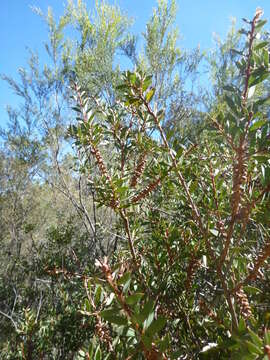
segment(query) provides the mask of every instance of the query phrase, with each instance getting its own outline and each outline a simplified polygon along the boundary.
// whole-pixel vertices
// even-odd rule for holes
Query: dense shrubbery
[[[241,32],[243,36],[242,48],[233,50],[238,72],[224,84],[209,111],[202,114],[199,127],[195,114],[194,129],[185,128],[185,138],[168,130],[172,127],[167,110],[160,107],[152,77],[140,66],[133,72],[126,71],[116,82],[117,101],[112,105],[101,96],[92,96],[91,90],[81,83],[80,74],[71,81],[72,104],[78,121],[68,129],[77,151],[76,169],[85,179],[84,198],[91,197],[94,207],[94,222],[77,222],[72,218],[64,224],[52,226],[47,233],[47,240],[32,247],[32,259],[27,255],[20,256],[6,275],[1,277],[1,301],[10,312],[4,312],[6,335],[1,337],[3,359],[270,359],[270,309],[269,264],[270,252],[269,215],[270,166],[269,162],[270,130],[268,111],[267,79],[269,74],[269,43],[258,36],[265,22],[259,9]],[[97,215],[104,207],[110,216],[110,228],[107,234],[109,247],[105,250]],[[80,194],[79,198],[71,198],[83,220],[88,216]],[[6,281],[9,274],[16,274],[14,281]],[[84,224],[94,227],[92,236]],[[32,227],[27,226],[26,232],[31,234]],[[92,248],[95,243],[100,243],[100,247]],[[7,325],[8,319],[14,328]]]
[[[260,20],[261,11],[257,10],[255,17],[242,32],[246,38],[245,47],[238,51],[238,84],[225,84],[224,104],[206,116],[204,129],[197,139],[197,143],[180,144],[176,142],[171,146],[162,126],[163,111],[151,103],[155,90],[152,86],[151,78],[139,71],[134,73],[127,72],[118,88],[123,94],[114,108],[101,107],[98,111],[92,112],[88,105],[88,95],[75,85],[74,89],[78,115],[78,126],[72,126],[70,132],[86,159],[85,168],[89,154],[95,159],[99,174],[93,177],[89,172],[89,181],[93,182],[96,190],[96,201],[102,206],[110,207],[120,219],[122,236],[126,238],[130,249],[116,255],[116,259],[96,259],[96,265],[99,272],[87,280],[87,298],[82,312],[90,318],[96,317],[96,340],[90,351],[102,352],[102,357],[163,359],[172,358],[254,358],[270,357],[270,334],[268,330],[269,296],[265,287],[268,278],[267,265],[270,254],[269,221],[267,214],[269,210],[270,173],[269,164],[269,120],[262,106],[269,99],[256,96],[256,89],[269,75],[268,43],[257,39],[257,35],[265,22]],[[111,163],[105,161],[102,155],[107,144],[113,145]],[[212,346],[210,351],[202,351]]]

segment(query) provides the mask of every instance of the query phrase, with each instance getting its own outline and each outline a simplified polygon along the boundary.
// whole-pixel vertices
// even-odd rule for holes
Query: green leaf
[[[143,82],[143,84],[142,88],[143,92],[147,90],[152,83],[152,76],[147,76]]]
[[[231,52],[238,55],[243,56],[243,52],[233,48],[229,50],[231,51]],[[246,30],[242,29],[240,29],[239,32],[242,33],[246,33]]]
[[[154,307],[154,302],[153,300],[149,300],[144,306],[141,312],[140,313],[141,318],[144,318],[143,322],[153,311]]]
[[[245,292],[252,295],[255,295],[261,293],[263,292],[259,289],[255,287],[251,286],[244,286],[243,288]]]
[[[123,186],[121,187],[117,187],[116,190],[117,193],[121,195],[119,196],[124,195],[127,193],[127,192],[129,188],[128,186]]]
[[[242,18],[242,22],[243,21],[250,25],[250,24],[253,22],[245,18]]]
[[[159,120],[162,120],[164,118],[165,114],[165,113],[164,109],[162,109],[158,111],[157,116]]]
[[[125,272],[122,276],[118,281],[118,285],[123,285],[127,283],[131,278],[131,273],[129,272]]]
[[[138,324],[141,325],[145,320],[145,316],[140,313],[133,313],[133,315],[131,317],[133,322]]]
[[[255,93],[256,86],[251,86],[248,91],[248,99],[250,99]]]
[[[255,104],[258,106],[260,106],[269,101],[270,99],[270,97],[266,97],[266,98],[259,99]]]
[[[149,350],[151,349],[152,341],[151,336],[150,338],[147,334],[143,334],[141,338],[143,343],[145,347]]]
[[[88,352],[90,359],[93,357],[94,347],[93,343],[91,342],[89,345]]]
[[[146,329],[150,326],[154,319],[154,311],[152,311],[148,316],[144,322],[143,328]]]
[[[114,313],[109,315],[108,310],[105,310],[100,313],[100,314],[102,318],[110,323],[116,324],[119,325],[127,325],[128,323],[127,319],[119,315],[115,315],[120,312],[118,311],[120,310],[115,310]]]
[[[213,229],[209,229],[210,233],[211,233],[216,237],[217,237],[219,232],[217,231],[219,230]]]
[[[163,352],[167,350],[170,344],[170,338],[169,334],[166,334],[162,340],[160,341],[159,345],[159,349]]]
[[[246,324],[243,318],[240,318],[238,327],[238,331],[240,334],[244,334],[246,331]]]
[[[146,333],[151,336],[155,336],[154,335],[162,330],[166,324],[166,320],[167,321],[165,317],[159,316],[156,321],[155,319],[148,328],[147,327]]]
[[[73,110],[78,113],[81,113],[81,108],[79,106],[76,106],[72,107],[72,109]]]
[[[95,298],[95,304],[98,304],[100,302],[102,293],[102,289],[100,285],[97,285],[95,291],[94,300]]]
[[[74,125],[70,125],[68,130],[70,134],[70,135],[75,137],[78,131],[77,127]]]
[[[223,86],[223,89],[227,91],[234,92],[235,92],[235,87],[231,85],[227,85]]]
[[[270,330],[265,330],[264,339],[266,345],[270,345]]]
[[[89,299],[85,299],[84,305],[87,312],[91,312],[92,308],[91,303],[90,305]]]
[[[130,337],[134,338],[136,335],[135,330],[133,328],[129,328],[126,333],[126,336],[129,337]]]
[[[112,291],[108,297],[107,297],[105,302],[106,306],[110,306],[112,303],[115,297],[114,291],[113,293]]]
[[[106,318],[108,318],[118,313],[119,313],[120,309],[116,308],[112,308],[114,309],[110,309],[104,310],[100,312],[100,316],[106,320],[108,319]]]
[[[262,68],[255,70],[251,75],[248,82],[248,86],[250,87],[262,82],[269,76],[269,72],[263,68]]]
[[[130,97],[128,97],[125,103],[125,106],[131,105],[135,105],[139,104],[140,100],[136,98]]]
[[[259,31],[267,22],[267,20],[261,20],[259,21],[258,21],[255,27],[256,31]]]
[[[250,132],[252,132],[262,127],[267,121],[266,119],[263,119],[259,120],[252,124],[250,128],[249,129]]]
[[[116,88],[118,90],[122,90],[127,89],[127,85],[125,84],[119,84],[121,85],[117,85]]]
[[[263,183],[264,183],[264,186],[268,186],[270,182],[270,168],[268,167],[266,167],[265,171],[265,175]]]
[[[123,289],[123,293],[126,293],[128,290],[131,282],[131,278],[124,284]]]
[[[129,71],[129,76],[128,76],[130,81],[134,86],[135,83],[137,78],[135,73],[130,73]]]
[[[94,356],[94,360],[101,360],[101,354],[102,356],[101,351],[99,346],[98,346],[95,352]]]
[[[155,88],[152,88],[152,89],[148,91],[145,97],[146,101],[149,102],[150,102],[153,97],[155,93]]]
[[[264,49],[263,52],[264,65],[267,69],[269,65],[269,56],[268,49]]]
[[[244,59],[241,59],[241,61],[236,61],[236,65],[239,70],[241,71],[245,69],[246,65],[246,63]]]
[[[251,342],[249,341],[247,341],[245,342],[247,346],[250,353],[255,354],[262,355],[263,353],[261,349]]]
[[[225,96],[225,100],[228,105],[235,114],[238,114],[238,111],[236,106],[233,100],[230,96],[226,95]]]
[[[179,156],[180,158],[183,153],[185,149],[185,148],[180,145],[179,149],[177,150],[176,157],[178,160]]]
[[[137,293],[133,294],[127,297],[126,299],[126,303],[129,305],[133,305],[139,302],[144,295],[143,293]]]
[[[252,156],[260,163],[264,163],[270,158],[270,154],[256,154]]]
[[[253,50],[258,50],[267,46],[268,46],[268,41],[263,41],[261,42],[256,45],[255,45]]]
[[[263,342],[261,338],[260,340],[260,338],[256,333],[249,329],[249,333],[251,337],[254,344],[259,347],[259,348],[263,346]]]

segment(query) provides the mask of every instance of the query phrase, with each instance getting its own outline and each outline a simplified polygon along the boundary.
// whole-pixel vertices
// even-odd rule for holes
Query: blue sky
[[[0,73],[4,73],[17,79],[17,69],[26,65],[28,54],[26,48],[28,47],[44,55],[43,48],[43,44],[47,39],[46,25],[42,21],[40,17],[33,13],[30,7],[31,5],[39,7],[46,12],[48,5],[52,7],[56,15],[61,15],[65,1],[59,0],[5,0],[1,2],[0,23],[0,41],[1,45],[0,60]],[[213,47],[213,32],[218,33],[223,39],[229,28],[231,17],[236,17],[238,25],[241,26],[241,17],[251,18],[255,11],[256,7],[261,6],[264,10],[264,17],[270,19],[270,0],[177,0],[178,8],[177,23],[179,27],[181,35],[180,45],[187,48],[196,47],[199,43],[202,49]],[[140,33],[144,31],[146,23],[151,14],[156,1],[152,0],[115,0],[110,3],[116,3],[132,17],[136,20],[133,27],[134,33]],[[7,104],[14,105],[18,105],[18,100],[11,91],[6,83],[0,80],[0,126],[4,126],[7,120],[5,109]],[[94,0],[85,0],[89,7],[93,6]],[[41,56],[41,62],[47,60]]]

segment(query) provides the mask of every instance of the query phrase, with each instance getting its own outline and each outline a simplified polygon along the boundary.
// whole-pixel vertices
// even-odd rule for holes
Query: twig
[[[15,328],[16,331],[18,331],[18,329],[17,325],[12,316],[9,315],[5,313],[0,310],[0,314],[10,320]]]

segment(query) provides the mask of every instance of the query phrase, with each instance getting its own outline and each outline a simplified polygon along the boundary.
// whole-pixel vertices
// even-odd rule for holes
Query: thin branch
[[[35,321],[35,323],[37,323],[39,318],[40,313],[42,305],[43,296],[43,292],[41,290],[41,293],[39,301],[37,313]]]
[[[5,313],[0,310],[0,314],[5,317],[11,321],[16,331],[18,331],[18,329],[17,325],[12,316],[9,315]]]
[[[133,260],[135,267],[137,268],[138,266],[136,258],[136,256],[133,241],[130,230],[129,221],[124,210],[121,210],[120,213],[120,215],[124,223],[125,228],[128,239],[129,246]]]
[[[202,220],[198,209],[192,198],[187,185],[183,176],[181,172],[178,168],[178,165],[174,154],[171,149],[167,140],[167,138],[164,131],[159,122],[159,120],[156,115],[151,108],[149,104],[143,96],[141,95],[140,97],[146,107],[148,112],[153,118],[161,136],[163,142],[166,148],[173,163],[174,168],[179,179],[180,183],[183,188],[188,200],[191,207],[194,218],[200,229],[203,234],[205,232]]]

